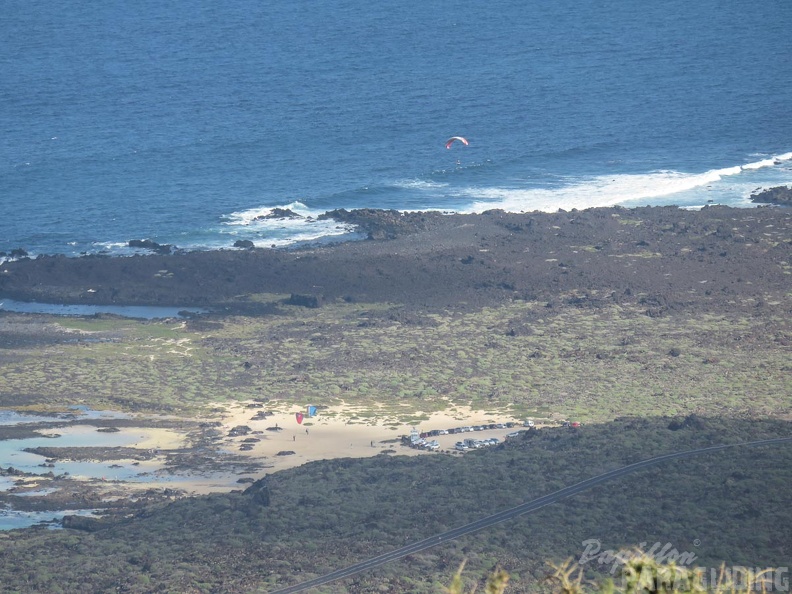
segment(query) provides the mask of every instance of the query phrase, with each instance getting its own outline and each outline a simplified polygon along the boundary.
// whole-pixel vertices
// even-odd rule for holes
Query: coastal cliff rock
[[[349,211],[345,209],[336,209],[325,213],[319,216],[319,220],[331,219],[343,223],[352,224],[358,227],[362,232],[367,233],[368,239],[377,240],[391,239],[428,228],[430,222],[442,215],[437,212],[404,213],[396,210],[358,209]]]
[[[792,187],[783,186],[780,186],[756,192],[751,195],[751,200],[753,203],[772,204],[783,206],[792,206]]]

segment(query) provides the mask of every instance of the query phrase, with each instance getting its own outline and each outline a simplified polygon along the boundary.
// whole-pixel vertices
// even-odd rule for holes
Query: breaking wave
[[[662,204],[670,200],[684,206],[702,202],[701,189],[716,190],[713,196],[729,196],[732,204],[748,204],[748,194],[755,188],[754,179],[748,177],[743,181],[739,177],[763,169],[781,166],[792,160],[792,151],[741,165],[711,170],[701,173],[688,173],[670,170],[664,170],[640,174],[627,174],[603,175],[583,180],[575,180],[552,187],[523,188],[511,187],[467,188],[459,191],[458,196],[472,201],[459,212],[476,213],[491,209],[501,209],[511,212],[546,211],[551,212],[561,209],[580,209],[621,205]],[[729,187],[719,188],[726,180],[730,183]]]
[[[278,247],[303,242],[346,235],[356,232],[354,226],[331,220],[319,220],[318,217],[326,211],[311,209],[301,202],[297,201],[285,205],[275,206],[264,206],[232,213],[224,217],[224,226],[223,235],[232,235],[240,239],[251,241],[257,247]]]

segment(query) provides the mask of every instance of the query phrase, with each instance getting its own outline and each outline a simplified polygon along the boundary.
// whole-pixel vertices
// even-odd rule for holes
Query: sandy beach
[[[223,442],[226,448],[236,450],[249,439],[261,440],[247,442],[252,448],[239,454],[265,460],[268,473],[291,468],[313,461],[345,457],[363,458],[387,452],[396,455],[437,455],[437,453],[406,447],[401,444],[401,437],[409,434],[413,427],[420,432],[457,427],[512,422],[522,424],[523,420],[493,411],[472,410],[468,407],[454,407],[453,412],[437,412],[426,415],[428,419],[416,425],[398,424],[387,418],[370,418],[364,421],[350,419],[353,410],[342,406],[320,410],[314,418],[305,417],[301,424],[296,421],[295,412],[277,412],[263,420],[252,420],[256,409],[246,408],[247,402],[229,408],[229,413],[224,419],[222,428],[226,435],[235,427],[246,426],[252,430],[249,434],[225,438]],[[486,430],[474,433],[436,436],[442,451],[452,451],[455,443],[466,437],[486,438],[495,437],[502,439],[517,428]],[[282,452],[294,452],[287,455],[277,455]],[[274,427],[281,430],[267,430]]]

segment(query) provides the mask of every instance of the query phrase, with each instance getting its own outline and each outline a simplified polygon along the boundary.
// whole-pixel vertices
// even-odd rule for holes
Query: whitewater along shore
[[[729,307],[751,300],[758,303],[789,290],[792,243],[792,211],[777,206],[740,209],[710,205],[695,212],[674,207],[602,208],[568,212],[512,214],[494,210],[478,215],[446,215],[438,212],[410,213],[369,210],[327,213],[337,220],[356,224],[367,240],[287,250],[257,248],[147,255],[120,258],[44,256],[5,262],[0,266],[0,298],[55,303],[195,306],[211,308],[216,313],[267,314],[272,307],[249,297],[258,293],[286,295],[294,305],[317,307],[328,301],[400,303],[407,308],[480,307],[519,299],[550,300],[574,293],[580,302],[635,300],[640,296],[648,307],[659,309],[684,306]]]

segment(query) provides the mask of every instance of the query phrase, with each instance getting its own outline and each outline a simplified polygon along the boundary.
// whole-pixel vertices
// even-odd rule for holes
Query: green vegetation
[[[612,304],[593,307],[518,301],[473,312],[458,311],[408,312],[398,306],[333,303],[319,309],[275,306],[273,316],[221,318],[218,322],[140,322],[112,319],[50,320],[67,330],[81,330],[83,340],[36,349],[10,348],[0,360],[0,405],[38,404],[49,405],[82,401],[97,406],[187,413],[214,402],[264,398],[287,402],[344,403],[382,418],[401,419],[459,404],[525,416],[603,421],[620,414],[652,416],[705,411],[712,414],[777,415],[782,395],[792,393],[792,381],[787,346],[792,338],[788,318],[765,303],[761,316],[685,311],[658,317],[647,315],[647,309]]]
[[[664,453],[711,445],[791,435],[788,422],[690,417],[686,419],[624,419],[574,430],[559,428],[531,431],[503,446],[458,457],[439,456],[339,459],[278,472],[245,492],[182,500],[141,512],[135,518],[112,520],[95,532],[33,530],[12,532],[0,540],[0,581],[7,592],[210,592],[241,593],[266,592],[314,577],[513,506],[624,465]],[[540,510],[410,556],[398,562],[322,588],[318,592],[386,592],[439,593],[456,567],[467,561],[460,577],[467,591],[478,583],[480,589],[496,564],[511,575],[507,592],[531,592],[542,589],[547,572],[546,560],[580,559],[588,539],[599,539],[603,549],[615,550],[670,542],[677,550],[695,552],[697,566],[743,565],[750,568],[788,565],[788,536],[792,528],[789,486],[792,482],[792,445],[738,448],[661,464],[600,485]],[[592,562],[584,565],[585,579],[600,579],[611,567]]]

